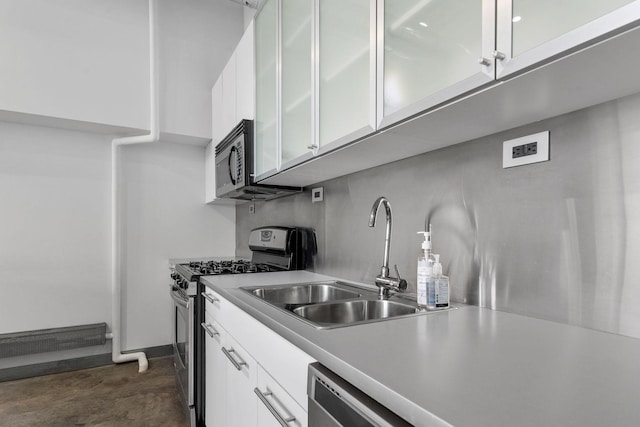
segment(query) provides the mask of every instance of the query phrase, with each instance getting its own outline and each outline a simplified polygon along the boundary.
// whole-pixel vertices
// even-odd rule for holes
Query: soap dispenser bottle
[[[431,225],[429,225],[429,231],[421,231],[416,234],[423,234],[424,238],[418,257],[417,268],[417,305],[422,308],[427,308],[428,304],[427,299],[427,288],[429,280],[433,278],[433,267],[435,260],[432,253],[431,232]]]
[[[442,266],[440,262],[440,255],[434,254],[435,261],[433,265],[433,280],[428,282],[428,294],[427,298],[428,302],[427,309],[438,310],[449,308],[450,303],[449,292],[449,278],[442,274]]]

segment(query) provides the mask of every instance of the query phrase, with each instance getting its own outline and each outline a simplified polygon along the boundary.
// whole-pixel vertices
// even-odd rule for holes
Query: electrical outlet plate
[[[317,188],[313,188],[311,191],[312,199],[312,203],[321,202],[323,201],[323,195],[324,197],[323,191],[323,187],[319,187]]]
[[[255,212],[255,203],[251,203],[247,206],[249,206],[249,212],[250,214],[254,214]]]
[[[542,132],[510,140],[503,142],[503,168],[507,168],[529,164],[547,161],[549,160],[549,131]]]

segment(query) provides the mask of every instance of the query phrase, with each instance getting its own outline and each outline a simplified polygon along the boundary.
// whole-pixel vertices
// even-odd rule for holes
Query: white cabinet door
[[[224,126],[223,113],[224,109],[223,98],[223,77],[221,74],[212,88],[212,141],[214,148],[226,134]]]
[[[213,202],[216,198],[216,189],[215,185],[216,181],[215,170],[215,147],[212,139],[207,146],[205,150],[205,203]]]
[[[236,62],[236,115],[235,122],[238,123],[243,119],[253,119],[255,115],[254,66],[254,23],[252,21],[247,28],[237,47],[235,52]]]
[[[224,130],[223,138],[234,128],[237,123],[236,120],[236,58],[234,53],[231,57],[223,70],[222,77],[223,91],[222,89],[223,99],[223,111],[222,113]]]
[[[218,323],[214,321],[210,315],[206,315],[204,325],[201,326],[205,329],[205,351],[206,356],[205,363],[205,419],[207,427],[224,427],[226,424],[226,374],[227,363],[226,358],[221,350],[224,344],[224,338],[225,332]]]
[[[281,151],[280,165],[284,169],[304,156],[311,157],[314,140],[312,125],[313,108],[312,81],[313,72],[312,65],[312,34],[313,0],[281,0],[281,99],[281,129],[280,136]]]
[[[378,32],[379,39],[384,41],[378,46],[379,76],[378,109],[379,127],[384,127],[486,84],[494,79],[494,61],[491,54],[495,46],[495,0],[461,0],[457,1],[439,0],[422,1],[408,0],[380,1]]]
[[[376,32],[376,0],[323,0],[319,2],[317,18],[318,34],[318,112],[319,152],[325,152],[376,130],[376,64],[375,60]]]
[[[497,51],[500,59],[497,64],[497,77],[499,78],[548,60],[554,56],[569,52],[582,45],[595,42],[601,37],[616,31],[640,19],[640,1],[625,0],[498,0],[497,29]]]
[[[256,105],[255,130],[255,175],[258,180],[263,176],[273,174],[277,170],[278,148],[278,121],[279,113],[278,108],[277,57],[278,0],[266,0],[262,9],[255,19],[255,33]]]
[[[289,426],[307,427],[308,423],[308,417],[307,413],[261,366],[258,370],[258,384],[255,392],[259,399],[258,406],[258,425],[261,427],[278,427],[282,425],[280,421],[284,422]]]
[[[227,396],[226,405],[226,426],[250,427],[257,425],[257,397],[253,389],[257,386],[257,374],[258,366],[255,360],[238,343],[231,335],[225,336],[225,344],[222,348],[222,352],[226,359],[226,391]]]

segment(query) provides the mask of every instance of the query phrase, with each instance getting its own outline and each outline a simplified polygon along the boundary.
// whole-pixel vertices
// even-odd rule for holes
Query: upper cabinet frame
[[[430,94],[393,112],[385,112],[385,60],[389,47],[389,42],[386,38],[386,27],[385,0],[377,0],[377,128],[381,129],[396,123],[404,119],[424,112],[429,109],[442,103],[446,102],[491,82],[495,80],[495,61],[492,55],[496,44],[495,30],[496,20],[496,7],[495,0],[478,0],[481,4],[480,8],[481,18],[481,35],[480,50],[472,60],[477,64],[477,71],[471,75],[463,79]],[[408,11],[402,17],[403,23],[392,24],[393,27],[403,25],[420,13],[422,9],[433,6],[434,0],[420,0]],[[420,22],[425,28],[428,24]],[[429,75],[425,75],[425,79],[429,79]]]
[[[624,3],[624,1],[576,2],[577,5],[581,3],[582,9],[588,9],[590,4],[610,5],[612,10],[604,14],[577,24],[575,28],[562,32],[557,36],[549,39],[518,54],[514,54],[514,26],[519,24],[518,21],[514,22],[514,7],[515,0],[497,0],[497,54],[499,58],[496,65],[496,78],[501,79],[527,70],[542,63],[549,62],[586,46],[594,44],[637,25],[640,14],[640,1],[633,1],[620,7],[614,4]],[[527,16],[517,16],[515,19],[527,19]]]

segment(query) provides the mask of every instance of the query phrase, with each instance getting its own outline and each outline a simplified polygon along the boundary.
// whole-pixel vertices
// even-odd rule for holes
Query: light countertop
[[[459,309],[321,331],[238,288],[242,286],[259,286],[331,280],[335,278],[304,271],[213,276],[204,278],[204,283],[300,348],[324,365],[409,422],[418,426],[444,425],[465,426],[623,426],[640,425],[640,340],[582,328],[473,306],[459,305]]]

